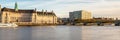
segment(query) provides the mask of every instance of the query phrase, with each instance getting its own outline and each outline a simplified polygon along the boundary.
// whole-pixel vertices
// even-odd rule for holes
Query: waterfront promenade
[[[81,26],[96,26],[94,25],[99,26],[109,25],[116,26],[120,26],[120,20],[118,20],[114,22],[110,22],[106,23],[108,22],[104,23],[106,22],[101,22],[91,23],[87,22],[79,23],[72,22],[74,23],[59,23],[55,24],[51,23],[45,23],[33,22],[13,22],[16,24],[20,26],[39,26],[52,25],[68,25]]]
[[[43,23],[31,22],[13,22],[16,24],[20,26],[40,26],[51,25],[56,25],[58,24],[48,23]]]

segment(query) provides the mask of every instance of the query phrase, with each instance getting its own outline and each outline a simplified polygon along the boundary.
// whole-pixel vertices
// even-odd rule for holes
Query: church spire
[[[15,5],[14,9],[16,10],[14,11],[18,11],[18,6],[16,1]]]

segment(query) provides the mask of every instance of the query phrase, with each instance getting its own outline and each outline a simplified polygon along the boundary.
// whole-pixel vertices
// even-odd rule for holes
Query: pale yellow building
[[[36,11],[36,9],[30,9],[32,10],[28,9],[18,9],[17,4],[16,2],[15,4],[15,8],[14,9],[3,7],[5,8],[1,8],[0,6],[1,11],[0,12],[1,15],[0,16],[1,16],[0,19],[2,23],[23,23],[23,24],[25,23],[30,24],[28,23],[34,24],[32,23],[37,24],[57,24],[57,17],[53,11],[49,12],[43,10],[41,11]]]

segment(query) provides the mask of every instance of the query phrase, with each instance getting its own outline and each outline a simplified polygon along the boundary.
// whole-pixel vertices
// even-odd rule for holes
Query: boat
[[[0,27],[16,27],[19,26],[14,23],[0,23]]]

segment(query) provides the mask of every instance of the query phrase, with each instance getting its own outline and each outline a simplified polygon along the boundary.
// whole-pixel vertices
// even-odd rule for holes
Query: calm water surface
[[[118,26],[119,27],[109,26],[45,26],[35,27],[31,27],[27,26],[29,27],[24,27],[10,28],[0,28],[0,40],[120,40],[120,27]]]

